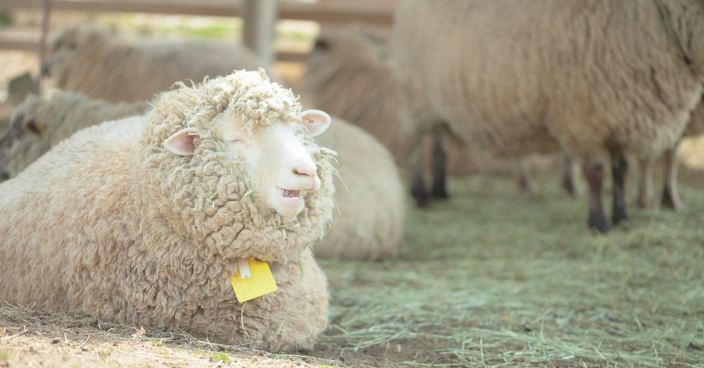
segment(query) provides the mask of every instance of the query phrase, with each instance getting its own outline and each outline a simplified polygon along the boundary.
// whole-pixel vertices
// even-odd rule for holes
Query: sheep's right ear
[[[191,127],[183,129],[174,134],[164,142],[164,148],[168,151],[176,155],[187,156],[193,155],[195,150],[194,138],[199,135],[199,129]]]

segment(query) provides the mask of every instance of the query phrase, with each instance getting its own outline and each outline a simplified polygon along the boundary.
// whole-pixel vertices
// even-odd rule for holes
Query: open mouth
[[[301,191],[299,190],[289,190],[280,188],[282,192],[282,196],[285,198],[292,199],[301,199]]]

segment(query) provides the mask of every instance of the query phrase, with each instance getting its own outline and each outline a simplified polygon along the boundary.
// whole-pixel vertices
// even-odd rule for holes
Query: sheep
[[[262,69],[258,72],[244,70],[191,87],[179,84],[177,89],[159,94],[149,114],[105,123],[82,130],[58,144],[14,178],[0,184],[0,263],[0,300],[61,311],[82,311],[106,320],[172,329],[177,328],[227,344],[249,344],[271,352],[311,346],[327,322],[328,297],[325,277],[312,256],[311,248],[331,225],[334,192],[329,161],[335,152],[316,146],[311,137],[324,131],[331,121],[326,113],[315,110],[303,112],[291,91],[269,81]],[[268,263],[279,290],[244,302],[234,295],[232,281],[247,273],[244,265],[265,267],[253,261]]]
[[[403,246],[403,222],[405,215],[403,188],[396,165],[388,150],[369,134],[345,121],[335,118],[329,129],[315,139],[318,144],[335,150],[339,155],[333,164],[340,176],[335,186],[350,189],[336,191],[334,198],[340,211],[339,218],[321,242],[314,246],[315,257],[337,257],[349,259],[375,260],[396,257]],[[21,134],[12,134],[13,142],[7,137],[0,141],[0,168],[6,167],[9,175],[13,177],[56,144],[79,130],[106,121],[135,115],[147,111],[147,103],[112,103],[100,100],[93,100],[72,92],[56,92],[47,102],[33,96],[27,98],[18,108],[13,120],[13,131],[21,131]],[[39,126],[43,127],[43,135],[39,135]]]
[[[320,258],[338,257],[343,259],[364,260],[377,260],[397,257],[404,244],[403,231],[403,223],[405,216],[404,191],[398,169],[391,154],[379,141],[362,129],[341,119],[334,118],[331,126],[325,133],[315,138],[316,143],[334,150],[338,153],[337,162],[333,164],[339,172],[341,180],[336,179],[335,184],[336,190],[334,198],[341,213],[334,213],[334,217],[339,217],[329,232],[314,249],[315,257]]]
[[[394,93],[391,63],[388,57],[388,39],[359,26],[352,26],[330,35],[319,37],[306,62],[306,70],[304,76],[304,92],[312,105],[356,124],[371,133],[392,151],[398,165],[403,166],[410,150],[412,135],[404,130],[398,119],[396,99]],[[426,168],[437,167],[430,162],[445,166],[450,175],[465,175],[483,171],[513,171],[519,188],[524,193],[534,193],[536,189],[532,179],[532,168],[538,158],[528,157],[511,164],[493,158],[485,152],[474,150],[451,136],[443,129],[436,131],[437,138],[433,149],[424,151],[423,163]],[[571,193],[576,193],[572,171],[565,171],[563,186]],[[438,198],[447,197],[443,180],[433,184],[432,196]],[[434,175],[435,180],[444,179],[443,169]],[[443,156],[448,160],[445,164]]]
[[[67,138],[80,129],[106,121],[114,120],[129,116],[142,114],[150,107],[146,102],[124,103],[110,103],[100,100],[91,100],[79,94],[71,92],[55,92],[47,102],[34,95],[30,95],[13,112],[10,129],[0,141],[0,181],[13,177],[46,152],[55,144]]]
[[[120,40],[106,29],[93,24],[71,25],[63,29],[54,36],[50,46],[50,52],[43,66],[45,74],[55,79],[55,84],[59,89],[74,91],[95,99],[102,99],[113,102],[135,102],[149,99],[157,92],[166,91],[177,81],[187,80],[200,81],[206,76],[215,77],[229,74],[236,69],[255,69],[262,66],[260,59],[254,52],[240,45],[219,43],[212,41],[193,41],[143,42],[130,44]],[[272,80],[277,81],[276,77],[272,76]]]
[[[609,229],[603,210],[601,196],[605,165],[610,158],[614,183],[612,224],[630,220],[626,212],[624,186],[628,164],[623,155],[631,153],[640,158],[657,157],[674,146],[684,130],[689,114],[701,97],[704,66],[704,28],[703,3],[687,0],[608,1],[598,0],[574,2],[543,0],[529,2],[468,0],[438,3],[427,0],[402,0],[395,12],[393,51],[400,112],[403,123],[419,132],[427,131],[440,122],[447,124],[455,135],[503,157],[514,157],[537,151],[552,151],[561,148],[582,161],[584,173],[590,188],[590,208],[588,225],[606,233]]]
[[[661,202],[663,207],[670,208],[677,211],[684,209],[684,204],[679,197],[677,189],[677,145],[667,150],[663,157],[663,169],[664,185],[662,198]],[[652,177],[653,169],[653,160],[649,158],[639,159],[640,171],[638,206],[642,208],[654,208]],[[682,136],[683,137],[695,137],[704,134],[704,98],[691,113],[689,122]]]

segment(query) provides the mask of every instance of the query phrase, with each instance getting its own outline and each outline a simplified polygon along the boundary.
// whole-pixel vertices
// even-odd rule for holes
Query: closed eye
[[[238,139],[234,139],[232,140],[231,140],[226,141],[230,144],[242,144],[246,145],[246,142],[244,140]]]

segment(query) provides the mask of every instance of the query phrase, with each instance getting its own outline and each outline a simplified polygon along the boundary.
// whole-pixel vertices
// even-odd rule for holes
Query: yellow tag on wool
[[[231,276],[231,283],[238,300],[241,303],[259,297],[277,290],[277,286],[274,279],[268,264],[264,262],[260,262],[250,258],[238,258],[239,270]]]

